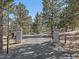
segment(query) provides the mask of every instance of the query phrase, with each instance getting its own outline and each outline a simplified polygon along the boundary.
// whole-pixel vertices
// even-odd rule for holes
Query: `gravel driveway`
[[[17,49],[12,49],[11,51],[11,49],[9,50],[13,53],[11,54],[10,52],[7,56],[6,54],[0,55],[0,59],[73,59],[71,58],[76,59],[78,58],[76,57],[72,57],[76,55],[77,54],[70,53],[66,51],[66,50],[59,46],[57,48],[55,44],[51,43],[51,39],[49,38],[25,38],[27,39],[23,39],[22,45],[21,45],[17,47],[15,48]]]

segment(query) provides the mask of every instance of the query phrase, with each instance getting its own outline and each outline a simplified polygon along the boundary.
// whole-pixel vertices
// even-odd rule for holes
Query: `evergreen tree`
[[[12,4],[13,0],[0,0],[0,52],[2,52],[3,46],[3,8],[8,7],[11,2]]]
[[[30,31],[32,22],[32,17],[27,15],[29,14],[29,12],[26,8],[24,4],[20,3],[16,6],[16,8],[15,12],[17,13],[14,13],[16,17],[15,23],[16,22],[23,30],[23,34],[29,34],[31,30]]]
[[[43,23],[43,14],[42,13],[38,13],[38,11],[35,17],[33,25],[35,29],[36,28],[35,30],[34,28],[34,32],[38,34],[43,32],[42,31],[43,25],[42,27]]]

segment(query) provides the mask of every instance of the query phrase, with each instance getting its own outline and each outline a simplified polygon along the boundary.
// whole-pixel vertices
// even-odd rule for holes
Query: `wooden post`
[[[66,35],[65,33],[64,35],[65,43],[66,45],[66,39],[67,41]],[[65,32],[67,32],[67,27],[65,27]]]

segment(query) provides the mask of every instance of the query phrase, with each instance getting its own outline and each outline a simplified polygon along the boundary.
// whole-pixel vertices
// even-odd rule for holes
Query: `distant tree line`
[[[77,27],[78,29],[79,23],[78,25],[79,21],[79,1],[77,0],[72,0],[74,1],[70,0],[43,0],[42,5],[43,3],[43,12],[41,13],[37,13],[34,20],[35,20],[33,23],[33,28],[34,26],[33,30],[34,28],[34,32],[38,33],[42,33],[40,32],[44,33],[48,32],[46,33],[53,32],[53,30],[58,29],[61,31],[62,28],[64,32],[65,30],[65,32],[69,30],[70,28],[70,31],[75,30]]]

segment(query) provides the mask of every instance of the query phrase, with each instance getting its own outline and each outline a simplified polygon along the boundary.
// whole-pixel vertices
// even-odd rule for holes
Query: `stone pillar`
[[[55,43],[59,43],[59,31],[55,30],[53,33],[53,39],[54,37],[53,42]]]
[[[21,29],[17,29],[16,31],[16,35],[15,42],[16,44],[21,43],[22,37],[22,30]]]

